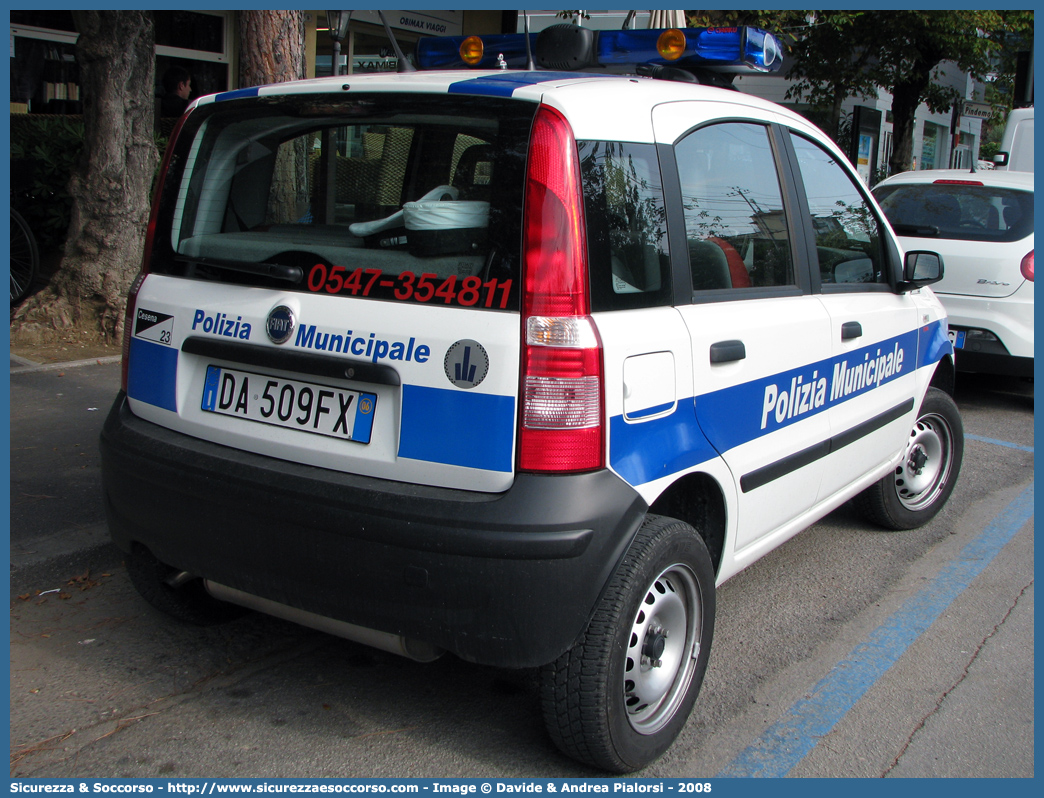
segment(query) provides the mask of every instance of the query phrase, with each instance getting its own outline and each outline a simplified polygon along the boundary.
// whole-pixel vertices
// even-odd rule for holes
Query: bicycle
[[[19,303],[27,296],[31,289],[39,268],[39,250],[34,236],[28,224],[18,211],[12,208],[10,212],[11,220],[10,247],[10,293],[12,305]]]
[[[11,161],[11,196],[10,267],[11,305],[17,304],[27,296],[32,288],[40,266],[40,258],[38,245],[31,228],[22,215],[14,208],[15,186],[25,187],[31,185],[33,169],[31,160],[18,158]]]

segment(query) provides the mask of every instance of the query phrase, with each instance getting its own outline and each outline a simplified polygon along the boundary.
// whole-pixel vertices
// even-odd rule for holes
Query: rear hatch
[[[225,445],[290,461],[418,484],[499,492],[513,479],[520,360],[519,265],[526,150],[535,104],[490,97],[354,92],[350,95],[314,94],[237,98],[202,105],[187,117],[174,145],[153,218],[152,245],[131,311],[127,390],[133,412],[163,426]]]
[[[944,280],[932,286],[936,293],[1001,299],[1014,294],[1025,281],[1021,268],[1022,260],[1032,248],[1033,218],[1033,192],[1014,188],[986,185],[973,179],[885,185],[874,191],[905,249],[930,249],[943,255],[945,270]]]

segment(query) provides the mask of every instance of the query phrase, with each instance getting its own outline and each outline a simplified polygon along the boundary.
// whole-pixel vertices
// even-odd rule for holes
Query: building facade
[[[69,11],[10,11],[11,70],[11,113],[79,114],[82,109],[75,52],[76,32]],[[237,88],[238,41],[235,11],[157,11],[153,11],[156,25],[156,96],[163,97],[162,75],[172,66],[181,66],[192,74],[192,97]],[[969,168],[979,160],[982,119],[932,112],[922,104],[915,117],[914,168]],[[891,96],[884,92],[874,98],[848,98],[843,109],[849,140],[840,142],[869,186],[884,176],[892,147]],[[523,12],[498,10],[390,11],[383,12],[403,51],[409,53],[419,37],[431,35],[463,35],[522,31],[524,24]],[[377,11],[351,11],[345,39],[338,44],[340,75],[392,70],[398,65]],[[325,11],[305,11],[306,77],[330,76],[335,49]],[[809,113],[809,109],[785,97],[792,83],[784,75],[736,77],[736,86],[743,91]],[[941,69],[939,79],[969,103],[982,100],[983,87],[951,64]],[[573,22],[597,29],[618,29],[625,23],[626,11],[584,11]],[[564,21],[560,11],[528,11],[529,29],[534,32]],[[639,12],[630,25],[648,28],[650,12]]]

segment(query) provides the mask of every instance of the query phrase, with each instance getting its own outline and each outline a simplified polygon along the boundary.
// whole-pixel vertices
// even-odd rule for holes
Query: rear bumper
[[[955,361],[957,371],[1019,377],[1032,377],[1034,373],[1034,358],[1015,357],[1003,350],[1003,346],[994,341],[992,346],[983,344],[978,350],[968,349],[957,350]]]
[[[1034,304],[1031,284],[1025,284],[1009,297],[989,298],[943,294],[938,295],[946,309],[951,329],[980,329],[993,333],[1003,345],[1003,353],[1015,358],[1032,360],[1034,356]]]
[[[563,476],[518,475],[511,489],[499,495],[425,487],[338,473],[244,452],[177,433],[133,416],[121,392],[107,418],[101,437],[103,489],[113,542],[126,551],[139,542],[169,565],[264,598],[358,625],[426,641],[477,663],[526,668],[550,662],[570,647],[581,634],[605,586],[648,510],[638,493],[609,471]]]
[[[997,339],[966,338],[963,348],[956,350],[955,366],[958,371],[987,373],[1012,376],[1032,376],[1034,357],[1034,308],[1032,283],[1024,283],[1013,295],[1001,298],[989,298],[944,294],[939,295],[947,311],[951,331],[983,330],[993,334]]]

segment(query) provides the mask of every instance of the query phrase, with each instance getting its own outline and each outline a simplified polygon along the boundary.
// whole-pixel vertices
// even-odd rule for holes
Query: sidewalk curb
[[[87,572],[97,574],[121,567],[124,554],[107,539],[78,549],[62,552],[46,558],[26,561],[19,564],[11,563],[9,584],[10,600],[14,601],[17,596],[37,590],[46,590],[63,587],[71,579]]]
[[[38,589],[43,590],[64,586],[69,579],[87,572],[98,573],[119,566],[124,554],[114,546],[110,538],[107,523],[103,522],[88,527],[68,529],[41,536],[32,541],[31,551],[24,545],[12,545],[10,552],[10,598]]]
[[[93,365],[106,365],[121,362],[122,355],[105,356],[98,358],[90,358],[81,360],[44,364],[36,363],[11,353],[10,358],[12,362],[10,374],[49,371]]]

